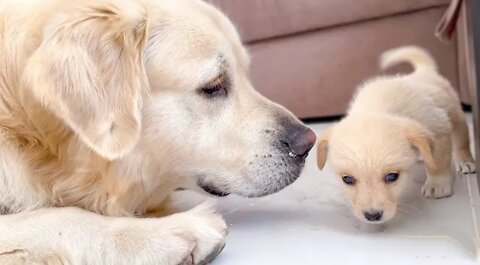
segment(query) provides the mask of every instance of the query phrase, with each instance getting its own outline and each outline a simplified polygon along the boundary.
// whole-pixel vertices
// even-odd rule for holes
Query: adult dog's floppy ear
[[[326,163],[328,151],[328,142],[330,137],[331,131],[331,129],[328,129],[322,136],[319,140],[318,142],[317,149],[317,164],[318,168],[322,170],[324,167]]]
[[[134,1],[110,1],[116,4],[101,5],[93,1],[84,0],[76,6],[69,6],[60,17],[52,18],[43,36],[43,41],[29,61],[25,71],[26,79],[36,98],[46,108],[62,120],[92,149],[101,156],[112,160],[120,157],[133,149],[139,138],[141,127],[142,95],[149,90],[143,59],[143,54],[148,33],[146,9]]]
[[[417,122],[409,121],[405,123],[405,131],[406,137],[410,144],[419,150],[424,160],[426,165],[431,169],[436,169],[436,164],[433,156],[434,148],[434,135],[429,129],[422,125]]]

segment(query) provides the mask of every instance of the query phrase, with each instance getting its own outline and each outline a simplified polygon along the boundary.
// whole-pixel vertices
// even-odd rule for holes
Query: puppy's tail
[[[383,53],[380,58],[380,65],[381,69],[386,69],[390,67],[403,62],[407,62],[411,64],[415,68],[415,72],[427,70],[428,71],[437,71],[437,65],[435,61],[431,55],[425,50],[419,47],[415,46],[406,46],[398,48],[389,50]]]

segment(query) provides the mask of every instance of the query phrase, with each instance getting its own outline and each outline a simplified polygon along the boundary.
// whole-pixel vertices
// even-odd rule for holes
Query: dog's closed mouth
[[[205,191],[212,195],[220,197],[224,197],[230,194],[231,193],[226,193],[221,191],[216,187],[212,185],[200,185],[201,188]]]

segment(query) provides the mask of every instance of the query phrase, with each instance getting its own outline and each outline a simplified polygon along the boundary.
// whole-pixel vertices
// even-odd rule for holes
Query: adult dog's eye
[[[224,86],[223,84],[216,84],[218,85],[213,85],[215,86],[201,88],[201,93],[206,96],[210,98],[219,97],[224,97],[228,95],[227,90]]]
[[[390,173],[384,176],[384,180],[386,183],[390,183],[394,182],[398,179],[399,175],[399,173],[393,172],[391,173]]]
[[[350,185],[354,185],[356,181],[356,179],[354,177],[350,176],[342,176],[342,180],[345,184]]]

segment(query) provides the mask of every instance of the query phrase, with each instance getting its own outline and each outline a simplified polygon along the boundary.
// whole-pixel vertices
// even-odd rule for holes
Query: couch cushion
[[[249,48],[252,58],[251,76],[253,84],[257,90],[268,98],[284,106],[299,117],[304,118],[310,118],[339,115],[344,114],[356,87],[367,79],[381,74],[378,65],[378,57],[385,50],[405,45],[417,45],[426,49],[433,55],[439,66],[440,72],[457,88],[458,80],[456,49],[456,43],[441,43],[433,34],[436,24],[446,9],[441,7],[428,9],[413,13],[395,16],[337,27],[252,44]],[[391,74],[402,71],[411,72],[411,68],[406,64],[390,69]],[[372,39],[364,36],[378,36]]]
[[[448,4],[450,0],[205,0],[211,2],[222,10],[231,18],[238,28],[245,42],[249,42],[327,27],[401,13]]]

